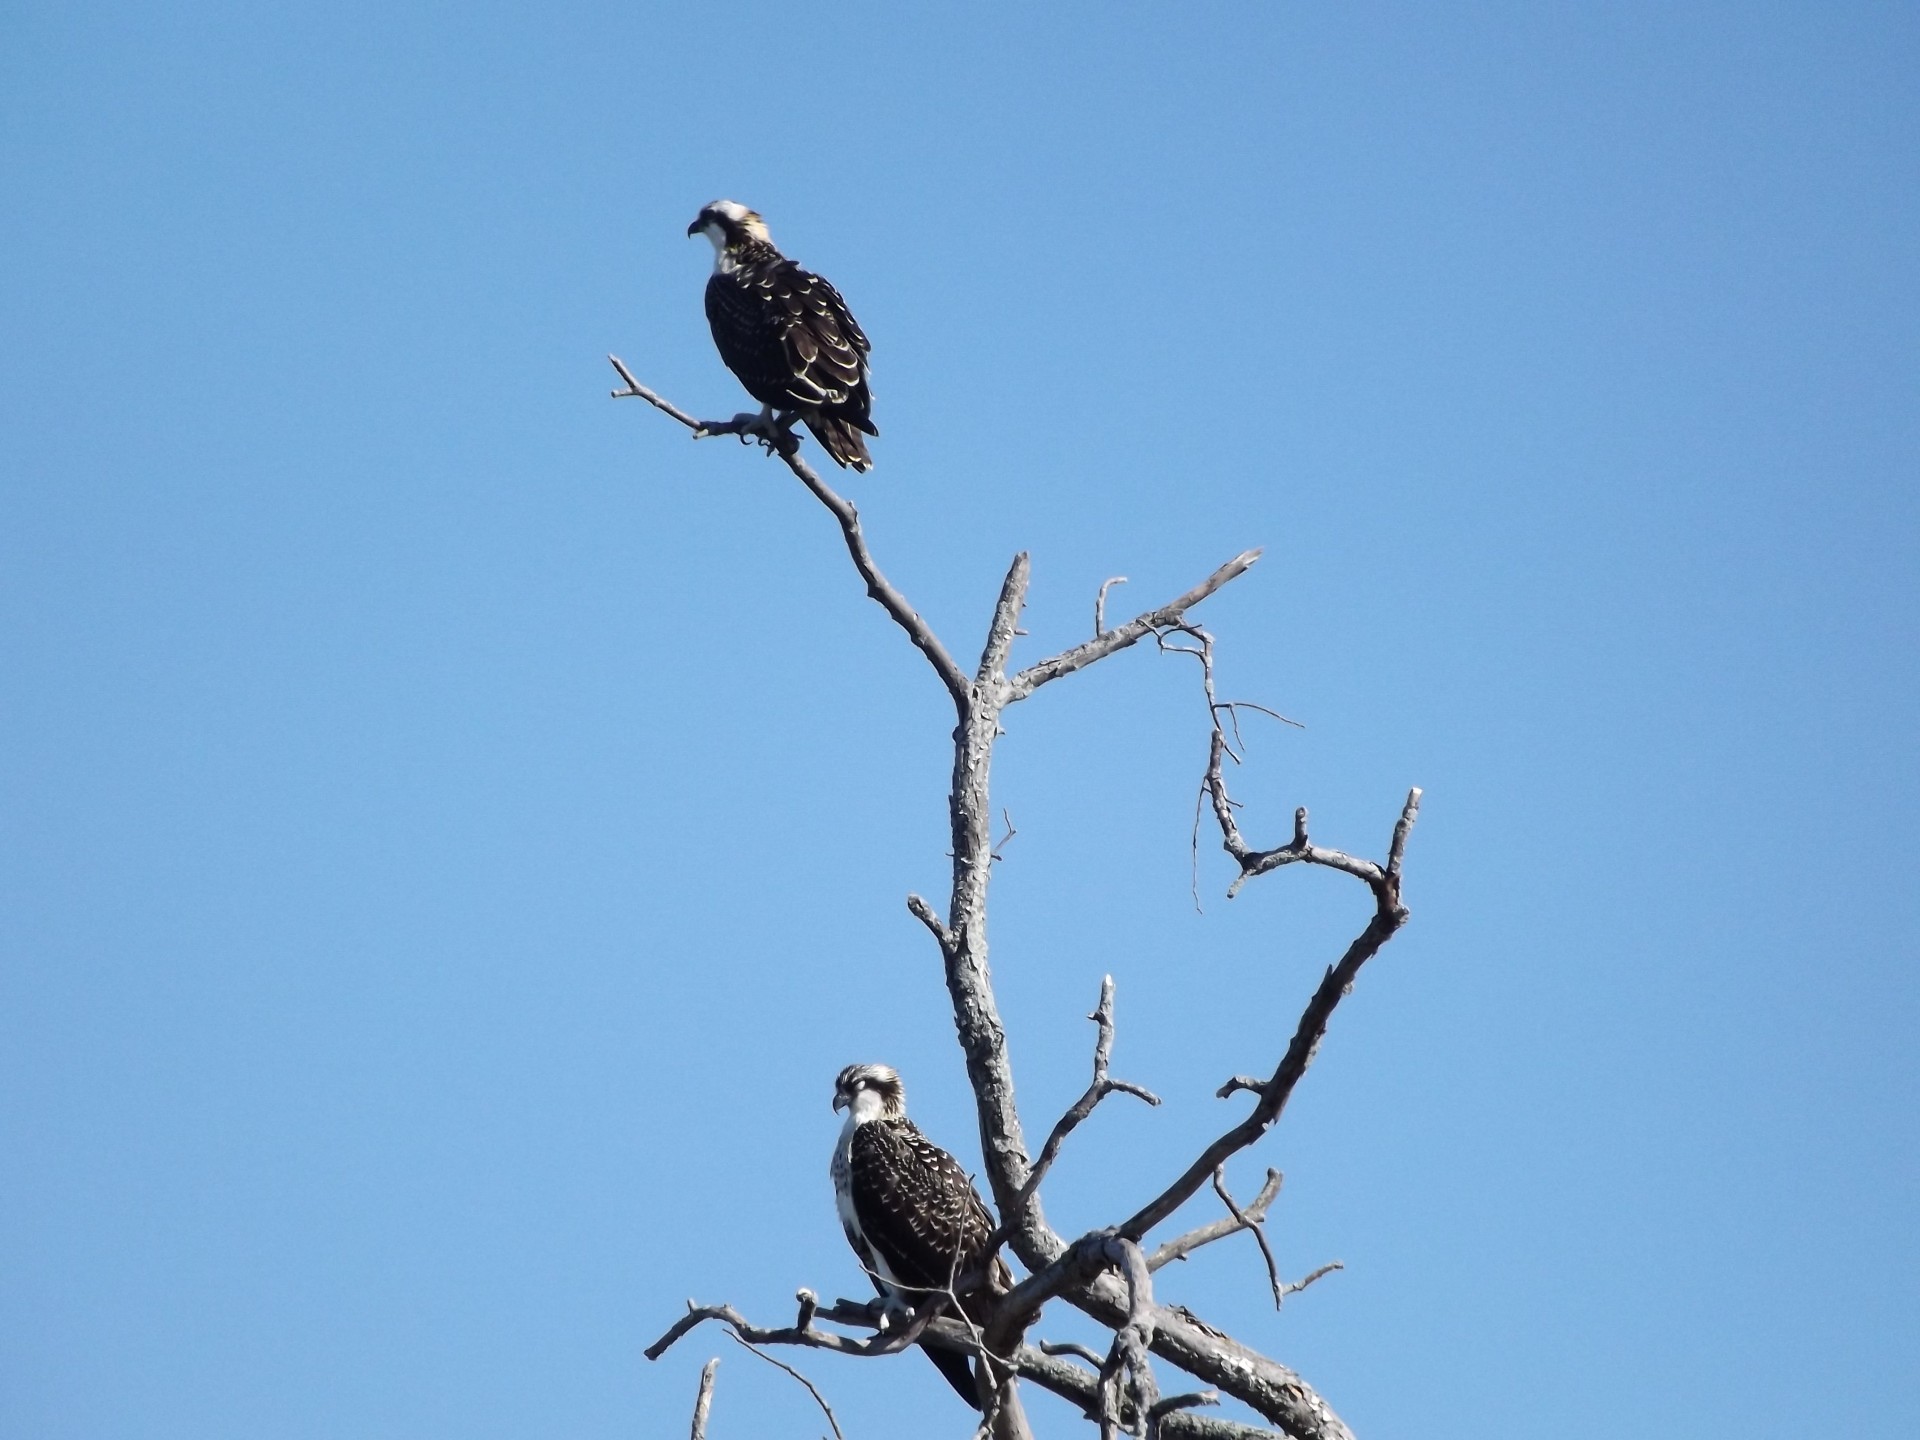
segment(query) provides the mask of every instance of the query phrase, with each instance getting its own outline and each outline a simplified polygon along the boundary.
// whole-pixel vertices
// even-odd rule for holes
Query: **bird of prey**
[[[929,1141],[906,1116],[903,1083],[891,1066],[858,1063],[843,1070],[837,1078],[832,1108],[848,1112],[831,1164],[838,1214],[849,1242],[886,1301],[911,1306],[924,1304],[930,1292],[946,1292],[961,1278],[982,1270],[987,1243],[995,1229],[994,1219],[955,1158]],[[960,1297],[961,1310],[978,1326],[987,1322],[995,1301],[1013,1287],[1007,1264],[995,1254],[983,1287]],[[980,1402],[967,1357],[923,1346],[954,1389],[977,1409]]]
[[[773,246],[762,216],[732,200],[716,200],[703,208],[688,229],[688,235],[705,234],[715,247],[715,266],[705,290],[705,307],[719,355],[763,409],[752,431],[768,436],[799,418],[838,465],[864,472],[874,463],[861,434],[875,436],[868,379],[869,342],[834,286],[787,259]]]

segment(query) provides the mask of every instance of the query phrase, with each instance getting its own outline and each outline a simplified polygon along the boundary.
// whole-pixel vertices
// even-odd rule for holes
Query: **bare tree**
[[[949,806],[953,873],[944,912],[916,894],[906,904],[938,948],[977,1112],[986,1176],[999,1221],[993,1248],[1009,1247],[1029,1271],[979,1328],[965,1322],[955,1301],[984,1277],[968,1274],[918,1308],[905,1328],[882,1329],[882,1306],[844,1299],[823,1307],[810,1289],[799,1290],[797,1316],[788,1326],[758,1326],[728,1305],[693,1305],[645,1354],[654,1359],[703,1321],[718,1320],[745,1344],[807,1347],[866,1358],[894,1354],[917,1343],[978,1357],[985,1403],[980,1436],[1027,1436],[1016,1383],[1025,1379],[1078,1405],[1106,1439],[1116,1434],[1246,1440],[1282,1434],[1302,1440],[1351,1440],[1348,1426],[1300,1375],[1153,1293],[1153,1272],[1205,1245],[1248,1229],[1259,1242],[1276,1304],[1338,1266],[1325,1266],[1291,1285],[1281,1279],[1261,1226],[1281,1187],[1278,1173],[1243,1207],[1226,1190],[1223,1166],[1276,1123],[1310,1064],[1335,1009],[1365,964],[1409,918],[1401,899],[1402,862],[1421,794],[1410,790],[1380,863],[1311,843],[1306,809],[1296,810],[1292,839],[1272,849],[1254,848],[1242,835],[1224,772],[1237,761],[1238,714],[1247,702],[1221,701],[1214,690],[1214,638],[1189,617],[1194,608],[1255,564],[1259,550],[1244,551],[1181,596],[1109,629],[1104,620],[1111,579],[1098,590],[1092,637],[1060,654],[1008,671],[1028,583],[1028,556],[1016,554],[1003,583],[971,675],[875,563],[855,510],[808,466],[789,427],[765,431],[751,415],[724,422],[701,422],[639,384],[618,357],[608,357],[625,385],[613,395],[644,399],[703,437],[731,434],[776,454],[837,521],[853,564],[874,598],[925,658],[952,699],[957,719]],[[1271,1075],[1230,1077],[1218,1095],[1252,1094],[1252,1111],[1205,1145],[1181,1174],[1124,1218],[1070,1241],[1046,1223],[1040,1186],[1073,1129],[1116,1090],[1158,1103],[1147,1091],[1107,1074],[1114,1030],[1112,978],[1101,984],[1091,1084],[1030,1158],[988,963],[987,898],[994,861],[988,778],[1002,713],[1045,687],[1147,639],[1197,660],[1210,723],[1208,756],[1198,789],[1239,872],[1229,891],[1290,864],[1316,865],[1348,873],[1366,886],[1373,904],[1366,923],[1311,996]],[[1056,1299],[1089,1315],[1113,1332],[1107,1351],[1027,1339]],[[1228,1213],[1146,1250],[1146,1238],[1209,1186]],[[1270,1429],[1192,1413],[1224,1395],[1238,1399],[1276,1428]],[[1153,1366],[1154,1356],[1210,1388],[1163,1396]]]

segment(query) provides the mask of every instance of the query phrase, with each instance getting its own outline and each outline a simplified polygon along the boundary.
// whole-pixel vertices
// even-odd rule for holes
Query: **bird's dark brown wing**
[[[792,393],[809,392],[818,398],[800,400],[800,404],[813,405],[869,434],[878,434],[870,419],[870,397],[866,375],[867,339],[836,289],[827,281],[788,262],[779,283],[788,320],[784,339],[795,379]]]
[[[943,1291],[955,1280],[977,1268],[995,1226],[991,1215],[957,1161],[925,1138],[909,1120],[877,1120],[857,1127],[851,1139],[850,1166],[851,1198],[866,1239],[902,1286]],[[994,1289],[1003,1290],[1004,1266],[995,1266]]]
[[[705,292],[705,307],[716,347],[724,363],[736,375],[753,398],[763,404],[792,409],[796,402],[788,392],[791,375],[781,324],[777,320],[771,287],[746,271],[727,275],[716,272],[708,281]]]
[[[878,434],[870,419],[871,400],[866,373],[867,339],[833,285],[775,254],[763,261],[709,277],[704,302],[717,348],[725,362],[757,401],[780,408],[820,411],[869,434]]]

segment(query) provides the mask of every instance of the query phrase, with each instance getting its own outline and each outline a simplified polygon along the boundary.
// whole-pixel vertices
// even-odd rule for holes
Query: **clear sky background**
[[[1278,844],[1305,803],[1320,841],[1379,856],[1408,785],[1428,794],[1407,862],[1412,924],[1364,974],[1282,1126],[1232,1172],[1245,1195],[1270,1163],[1289,1176],[1271,1229],[1285,1271],[1348,1265],[1274,1314],[1250,1241],[1162,1274],[1161,1289],[1303,1372],[1363,1436],[1908,1437],[1920,1431],[1916,729],[1920,727],[1920,15],[1906,5],[482,6],[8,5],[0,15],[0,808],[0,1433],[10,1437],[622,1437],[683,1434],[699,1362],[723,1352],[714,1439],[820,1433],[798,1386],[710,1333],[650,1365],[639,1354],[692,1295],[784,1320],[795,1287],[860,1294],[830,1203],[831,1079],[853,1059],[899,1065],[924,1129],[977,1165],[977,1139],[934,955],[902,897],[944,893],[948,704],[929,670],[858,588],[830,521],[777,464],[608,395],[607,350],[698,413],[744,408],[700,312],[710,251],[684,227],[716,195],[760,208],[786,252],[838,284],[874,340],[878,469],[846,480],[884,565],[958,652],[975,652],[1008,557],[1034,555],[1027,661],[1083,637],[1098,582],[1125,573],[1115,610],[1160,604],[1248,545],[1266,558],[1200,613],[1222,640],[1222,687],[1306,722],[1255,727],[1237,789],[1253,841]],[[1013,711],[995,787],[1019,831],[995,877],[994,960],[1029,1130],[1043,1130],[1084,1084],[1099,976],[1118,978],[1118,1072],[1165,1095],[1160,1111],[1113,1102],[1073,1140],[1049,1189],[1051,1219],[1070,1232],[1125,1215],[1247,1104],[1210,1098],[1227,1074],[1271,1067],[1317,977],[1366,916],[1365,891],[1337,874],[1283,872],[1225,901],[1230,866],[1205,844],[1195,913],[1188,843],[1206,730],[1191,665],[1138,649]],[[969,1419],[928,1364],[807,1359],[853,1440],[967,1433]],[[1086,1434],[1059,1404],[1033,1401],[1043,1435]]]

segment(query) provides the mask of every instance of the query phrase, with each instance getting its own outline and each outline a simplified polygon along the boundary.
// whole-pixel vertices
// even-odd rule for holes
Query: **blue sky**
[[[1237,786],[1251,840],[1277,844],[1304,803],[1321,842],[1379,855],[1408,785],[1428,793],[1407,865],[1412,924],[1364,975],[1282,1125],[1233,1175],[1246,1194],[1269,1163],[1289,1177],[1271,1228],[1283,1270],[1348,1265],[1274,1315],[1250,1244],[1216,1246],[1160,1287],[1305,1373],[1362,1435],[1613,1434],[1628,1413],[1690,1437],[1910,1436],[1920,1425],[1916,839],[1920,19],[1901,5],[835,7],[61,7],[21,4],[0,19],[0,607],[0,1433],[40,1437],[604,1436],[682,1432],[699,1362],[723,1352],[714,1436],[816,1434],[803,1392],[712,1334],[651,1365],[639,1356],[690,1294],[782,1318],[795,1287],[860,1292],[830,1207],[831,1076],[856,1058],[899,1065],[924,1128],[965,1157],[978,1152],[935,958],[901,900],[943,885],[947,704],[931,674],[857,587],[829,522],[778,466],[608,396],[608,350],[685,407],[724,416],[744,404],[705,335],[694,211],[722,194],[760,208],[786,252],[837,282],[874,341],[878,468],[848,483],[883,564],[957,651],[975,651],[1009,555],[1034,555],[1026,660],[1080,639],[1100,580],[1128,574],[1115,608],[1160,603],[1251,544],[1266,558],[1201,613],[1222,643],[1222,687],[1307,723],[1255,729]],[[1048,1191],[1063,1229],[1127,1214],[1239,1110],[1210,1098],[1226,1074],[1270,1067],[1315,979],[1365,917],[1365,894],[1338,875],[1280,873],[1226,902],[1227,864],[1205,847],[1195,913],[1188,834],[1206,734],[1191,667],[1136,650],[1015,710],[995,782],[1019,832],[995,878],[994,960],[1029,1127],[1041,1131],[1083,1085],[1100,974],[1118,979],[1118,1070],[1169,1103],[1105,1108],[1072,1142]],[[930,1365],[811,1359],[850,1436],[968,1432]],[[1042,1434],[1080,1433],[1041,1399]]]

